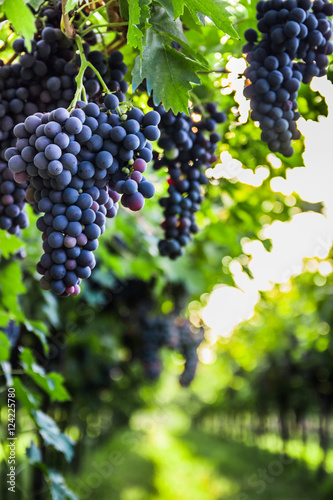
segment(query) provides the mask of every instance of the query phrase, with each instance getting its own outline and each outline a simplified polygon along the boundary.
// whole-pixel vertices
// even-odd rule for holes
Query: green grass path
[[[208,433],[194,430],[178,434],[162,426],[155,426],[142,435],[133,431],[121,432],[102,446],[85,454],[82,471],[79,476],[69,475],[68,480],[75,492],[78,486],[81,500],[91,499],[106,500],[333,500],[333,482],[316,480],[315,473],[298,460],[292,459],[286,460],[279,454],[242,443],[226,440]]]

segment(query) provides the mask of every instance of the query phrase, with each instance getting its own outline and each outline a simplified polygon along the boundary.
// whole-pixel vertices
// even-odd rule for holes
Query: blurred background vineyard
[[[333,65],[325,78],[315,78],[310,88],[301,87],[299,101],[301,138],[295,146],[295,155],[287,159],[269,152],[260,138],[260,128],[249,119],[249,106],[242,94],[245,63],[242,53],[242,40],[231,39],[208,21],[205,28],[192,25],[186,36],[193,47],[201,48],[215,72],[201,75],[203,84],[194,91],[197,99],[214,101],[229,119],[222,127],[224,138],[220,146],[218,163],[208,171],[207,196],[197,220],[200,230],[182,258],[172,262],[158,255],[157,243],[161,235],[162,210],[157,201],[167,189],[165,172],[148,171],[158,193],[138,216],[123,210],[109,223],[96,254],[98,264],[79,297],[62,300],[39,288],[35,266],[42,247],[35,224],[37,217],[28,206],[31,225],[18,237],[0,232],[0,327],[5,327],[12,320],[12,338],[17,337],[11,353],[12,374],[8,373],[8,362],[1,363],[1,423],[5,425],[8,413],[5,406],[6,384],[16,377],[16,390],[25,404],[18,407],[17,476],[18,498],[32,500],[51,498],[37,468],[33,466],[41,449],[43,461],[62,472],[70,489],[81,499],[144,500],[330,500],[333,495],[332,409],[333,405],[333,277],[333,212],[332,195]],[[185,364],[181,353],[165,348],[161,352],[161,376],[150,381],[132,344],[154,320],[158,331],[163,324],[170,325],[189,319],[194,336],[203,328],[205,337],[198,349],[199,362],[195,379],[187,389],[178,383]],[[56,421],[60,429],[76,442],[71,462],[41,442],[26,411],[37,400],[41,409]],[[230,2],[241,39],[246,28],[255,26],[255,2]],[[1,448],[1,500],[11,498],[6,486],[5,448]],[[62,374],[64,381],[49,378],[42,391],[37,377],[40,369]],[[126,62],[132,69],[136,54],[127,46],[121,48]],[[147,110],[147,97],[144,93],[133,96],[135,104]],[[30,380],[20,379],[22,363],[35,376]],[[6,60],[10,47],[1,53]]]

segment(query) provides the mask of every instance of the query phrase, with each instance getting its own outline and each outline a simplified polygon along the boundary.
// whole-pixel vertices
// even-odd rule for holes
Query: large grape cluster
[[[17,53],[22,54],[18,63],[0,66],[0,115],[2,119],[0,125],[0,147],[2,151],[11,145],[13,138],[12,128],[18,123],[22,123],[26,117],[37,112],[49,112],[58,107],[68,107],[73,99],[76,87],[75,78],[78,73],[80,65],[80,56],[74,58],[75,48],[74,42],[63,35],[60,29],[46,26],[41,32],[39,41],[32,40],[32,51],[28,53],[23,39],[16,39],[13,44],[13,48]],[[121,102],[126,100],[124,93],[129,89],[124,77],[127,72],[127,67],[120,52],[116,51],[112,53],[107,62],[103,53],[97,50],[91,51],[88,44],[83,45],[88,60],[105,79],[105,83]],[[84,85],[89,99],[97,98],[101,91],[101,86],[92,68],[86,68]]]
[[[26,117],[37,112],[43,112],[61,106],[68,106],[74,95],[73,77],[78,70],[70,61],[74,57],[73,42],[66,38],[60,30],[52,27],[45,27],[36,40],[32,40],[32,51],[28,53],[23,39],[19,38],[13,42],[13,49],[18,54],[22,54],[18,62],[10,65],[2,65],[0,69],[0,114],[2,118],[0,127],[1,131],[1,151],[12,144],[13,137],[13,129],[16,124],[23,122]]]
[[[278,152],[287,157],[291,156],[294,151],[290,140],[299,138],[300,134],[296,126],[296,122],[300,116],[297,110],[297,97],[301,82],[309,84],[314,76],[322,76],[326,74],[328,63],[328,57],[333,51],[333,44],[329,41],[332,36],[332,23],[327,17],[333,15],[333,4],[325,0],[272,0],[264,1],[260,0],[257,5],[257,28],[263,35],[259,42],[257,31],[251,28],[245,31],[246,44],[242,49],[246,53],[249,66],[243,73],[250,83],[244,88],[244,95],[251,99],[252,119],[259,122],[262,132],[261,137],[263,141],[267,143],[272,152]]]
[[[124,185],[131,179],[132,190],[130,194],[123,188],[122,204],[131,209],[138,210],[144,205],[137,200],[146,195],[139,191],[141,185],[149,183],[141,178],[133,179],[134,171],[139,171],[135,166],[137,161],[144,162],[139,156],[145,156],[145,151],[150,151],[146,138],[159,136],[158,127],[146,123],[150,114],[143,116],[140,122],[125,114],[119,115],[117,111],[119,100],[114,94],[107,94],[101,104],[78,102],[79,107],[69,112],[64,108],[59,108],[49,113],[37,113],[26,118],[24,122],[15,126],[16,146],[8,149],[5,154],[9,167],[14,173],[14,179],[19,183],[28,181],[29,185],[26,195],[27,201],[39,212],[45,213],[37,222],[37,227],[42,233],[44,254],[37,266],[38,272],[43,275],[41,285],[43,289],[50,289],[58,295],[77,295],[80,291],[81,280],[89,277],[95,264],[93,252],[98,247],[98,239],[105,229],[105,218],[116,216],[120,195],[113,188],[112,181],[117,173],[119,177],[125,176]],[[139,110],[134,107],[129,114],[138,114]]]
[[[29,115],[39,112],[49,112],[59,107],[68,107],[73,99],[76,87],[75,78],[78,73],[80,65],[80,57],[75,55],[76,47],[74,41],[67,38],[60,29],[61,11],[61,2],[54,8],[45,7],[41,10],[40,15],[44,22],[38,19],[36,23],[37,33],[34,40],[31,40],[32,49],[28,53],[23,38],[18,38],[13,43],[13,49],[20,57],[17,63],[5,65],[0,59],[0,156],[4,161],[4,151],[16,142],[13,130],[15,125],[22,123]],[[116,96],[121,103],[126,100],[125,94],[128,89],[128,85],[124,78],[127,72],[127,67],[120,52],[115,50],[107,60],[102,52],[95,50],[90,52],[90,46],[86,43],[83,47],[88,60],[104,78],[107,86]],[[0,209],[1,214],[0,228],[6,229],[11,233],[17,234],[18,229],[27,227],[28,220],[23,211],[24,207],[24,200],[18,200],[26,186],[18,185],[11,177],[12,173],[2,164],[2,177],[6,180],[12,180],[16,194],[14,202],[10,197],[13,193],[3,192],[5,196]],[[101,85],[92,68],[87,68],[84,79],[84,84],[87,95],[91,100],[99,97],[101,93]],[[85,38],[87,42],[92,44],[96,43],[95,34],[91,31]],[[10,189],[8,183],[3,187],[5,191]],[[20,211],[17,215],[18,207]]]
[[[154,168],[158,169],[166,167],[169,175],[168,197],[164,197],[159,201],[164,210],[165,219],[162,224],[166,237],[159,242],[159,248],[161,255],[174,259],[183,254],[183,249],[191,240],[191,235],[198,232],[194,214],[200,209],[200,205],[204,199],[201,186],[209,182],[204,171],[217,160],[215,153],[217,143],[221,140],[221,136],[215,132],[217,124],[226,121],[226,114],[217,111],[216,103],[207,103],[204,115],[200,109],[195,108],[189,117],[184,112],[176,115],[171,111],[166,112],[161,105],[157,109],[161,116],[161,137],[158,144],[164,151],[163,155],[155,155]]]

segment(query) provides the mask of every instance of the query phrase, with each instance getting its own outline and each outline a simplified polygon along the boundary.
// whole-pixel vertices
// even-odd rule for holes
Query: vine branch
[[[66,7],[68,0],[62,0],[62,23],[65,34],[68,38],[73,39],[75,36],[75,30],[71,23],[70,22],[69,15],[66,11]]]

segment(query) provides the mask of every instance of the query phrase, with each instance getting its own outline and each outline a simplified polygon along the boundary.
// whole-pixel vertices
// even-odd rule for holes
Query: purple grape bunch
[[[106,217],[116,217],[119,202],[135,212],[143,207],[145,198],[150,198],[154,193],[154,187],[141,175],[152,156],[150,141],[159,136],[158,126],[150,124],[160,118],[153,112],[145,114],[134,108],[126,114],[119,113],[119,100],[115,94],[107,94],[101,104],[78,102],[78,107],[69,112],[64,108],[58,108],[48,114],[36,113],[15,126],[16,145],[6,150],[5,157],[17,183],[29,183],[26,193],[26,198],[36,211],[44,214],[37,220],[37,227],[42,233],[44,252],[36,269],[42,276],[40,283],[42,288],[63,296],[78,295],[82,279],[88,278],[96,264],[93,252],[97,249],[99,236],[104,233]]]
[[[273,152],[278,152],[287,157],[293,156],[294,150],[290,142],[301,137],[295,122],[301,117],[297,109],[297,96],[301,83],[309,84],[313,77],[326,75],[329,61],[327,57],[333,53],[332,34],[332,22],[327,18],[333,15],[333,4],[326,0],[270,0],[266,1],[260,0],[257,4],[257,29],[263,35],[258,42],[258,32],[252,28],[245,31],[245,37],[247,41],[243,49],[249,64],[244,73],[249,83],[244,90],[244,95],[251,100],[251,118],[258,122],[262,131],[261,139],[268,144],[269,149]]]
[[[155,154],[154,169],[166,168],[169,175],[168,196],[161,198],[160,203],[164,210],[165,220],[161,223],[165,236],[159,243],[159,251],[162,256],[167,256],[172,259],[176,259],[184,253],[184,247],[190,243],[192,234],[196,234],[199,230],[195,220],[195,213],[200,210],[200,206],[204,199],[202,188],[208,181],[204,171],[218,159],[215,154],[217,143],[221,140],[221,136],[215,131],[218,124],[226,121],[226,114],[218,111],[216,103],[207,103],[204,110],[195,107],[189,117],[184,112],[176,115],[171,111],[166,112],[162,105],[155,109],[161,114],[161,122],[160,126],[161,134],[158,144],[164,151],[162,155]]]

